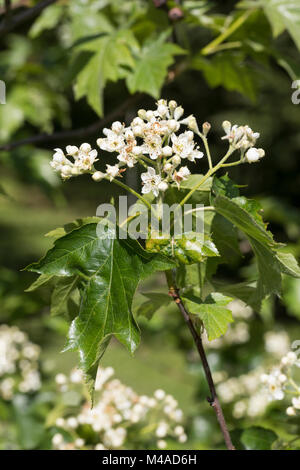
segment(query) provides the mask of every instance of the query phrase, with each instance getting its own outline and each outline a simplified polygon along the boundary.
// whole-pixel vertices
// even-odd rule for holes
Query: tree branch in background
[[[11,17],[8,22],[6,17],[2,22],[0,26],[0,37],[3,36],[22,24],[38,15],[47,7],[52,4],[58,0],[43,0],[33,7],[26,10],[18,14]],[[6,9],[6,13],[8,12],[7,7],[9,3],[9,10],[11,15],[10,0],[5,2]]]
[[[99,120],[89,126],[77,129],[65,131],[58,132],[51,134],[41,134],[33,136],[17,141],[8,143],[0,146],[0,151],[9,151],[20,146],[30,144],[37,144],[49,142],[52,142],[82,138],[95,133],[99,131],[107,124],[117,118],[123,115],[130,106],[134,104],[141,99],[142,95],[140,94],[135,94],[126,100],[121,106],[114,110],[102,119]]]
[[[191,333],[201,359],[207,382],[211,393],[211,397],[207,398],[208,401],[214,410],[216,414],[221,430],[223,434],[226,446],[228,450],[236,450],[232,443],[231,439],[223,413],[216,391],[211,372],[203,345],[201,337],[197,332],[188,312],[185,307],[180,296],[179,291],[174,281],[172,273],[167,272],[167,279],[169,290],[169,294],[173,299],[180,311]]]
[[[4,20],[6,24],[9,24],[11,20],[12,16],[11,5],[11,0],[5,0],[5,16]]]

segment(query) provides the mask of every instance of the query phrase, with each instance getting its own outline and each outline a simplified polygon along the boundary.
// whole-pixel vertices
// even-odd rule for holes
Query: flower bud
[[[168,110],[167,106],[162,104],[163,105],[158,105],[157,112],[158,110],[158,114],[162,117],[165,117],[167,115],[168,111]]]
[[[72,146],[70,145],[66,147],[66,150],[67,154],[73,156],[77,154],[78,152],[78,147],[76,146]]]
[[[124,126],[120,123],[122,122],[117,121],[113,122],[112,127],[112,129],[113,131],[118,133],[122,131],[123,127]]]
[[[165,191],[168,189],[168,185],[167,182],[163,181],[159,183],[158,188],[159,190],[164,192]]]
[[[253,163],[258,161],[261,157],[261,152],[259,152],[259,150],[253,147],[248,150],[245,155],[245,158],[248,163]]]
[[[184,109],[180,106],[178,108],[177,106],[174,112],[174,118],[175,120],[179,120],[183,114],[184,113]]]
[[[178,166],[181,162],[181,158],[177,155],[176,154],[173,158],[172,156],[172,162],[174,166]]]
[[[154,116],[154,112],[150,110],[148,111],[146,111],[146,119],[150,121],[153,117]]]
[[[170,163],[166,163],[163,168],[164,171],[168,173],[168,172],[172,171],[173,167],[174,166]]]
[[[209,132],[211,128],[211,124],[208,122],[204,122],[206,123],[203,123],[202,127],[202,131],[204,136],[208,136],[207,135]]]
[[[291,406],[286,409],[286,414],[289,416],[295,416],[296,414],[296,410]]]
[[[169,146],[165,146],[164,148],[163,146],[162,152],[164,157],[169,157],[171,156],[173,152],[172,153],[172,148]]]
[[[187,124],[190,130],[191,129],[193,132],[198,133],[199,133],[199,130],[198,125],[196,119],[193,115],[192,115],[188,117],[188,119]]]
[[[169,120],[167,125],[169,130],[172,132],[176,132],[179,128],[180,126],[178,122],[174,119],[170,119],[172,120]]]
[[[143,119],[142,120],[146,119],[146,110],[142,109],[138,110],[138,114],[137,112],[139,118]]]
[[[229,134],[232,126],[231,127],[231,122],[227,121],[223,121],[222,126],[226,134]]]
[[[177,102],[175,100],[171,100],[169,103],[169,109],[172,111],[174,111],[177,106]]]
[[[105,173],[104,173],[100,171],[96,171],[92,176],[92,179],[97,182],[102,180],[106,176]]]
[[[80,147],[80,150],[85,153],[87,153],[91,151],[91,145],[87,143],[83,143]]]

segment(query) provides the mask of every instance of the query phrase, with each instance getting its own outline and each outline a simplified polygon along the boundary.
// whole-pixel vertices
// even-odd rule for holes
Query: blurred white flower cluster
[[[127,449],[131,447],[138,448],[146,448],[155,447],[163,449],[168,446],[165,439],[175,439],[183,444],[187,438],[182,424],[183,414],[175,399],[160,389],[155,392],[153,396],[139,395],[129,387],[123,384],[117,379],[113,378],[114,370],[109,367],[103,369],[99,367],[95,388],[95,397],[93,409],[89,402],[85,402],[78,413],[56,419],[55,425],[57,431],[52,440],[53,448],[61,450],[84,449],[102,450],[107,449]],[[56,382],[61,393],[69,393],[75,386],[83,386],[84,380],[81,372],[76,369],[71,372],[70,377],[60,374],[56,375]],[[65,437],[67,432],[69,439]]]
[[[287,399],[291,400],[290,406],[287,407],[286,411],[289,416],[296,416],[300,409],[300,387],[293,378],[294,367],[300,367],[300,361],[294,351],[288,351],[289,343],[286,332],[268,332],[265,336],[265,345],[266,351],[276,356],[281,356],[281,361],[266,374],[266,368],[261,366],[250,372],[237,377],[227,378],[226,372],[216,372],[213,377],[218,384],[217,389],[219,396],[224,403],[233,403],[232,413],[237,420],[246,416],[252,418],[263,415],[271,401]],[[277,344],[277,351],[275,351]]]
[[[30,393],[39,390],[41,386],[41,381],[38,366],[38,361],[40,353],[40,347],[30,342],[26,334],[14,326],[2,325],[0,328],[0,397],[5,400],[11,400],[16,393]]]
[[[93,165],[97,160],[97,152],[86,142],[79,147],[73,146],[66,146],[66,156],[61,149],[55,149],[51,165],[65,179],[84,173],[91,173],[95,182],[105,179],[112,181],[128,169],[139,163],[147,170],[141,175],[142,193],[147,194],[152,192],[155,196],[167,190],[170,184],[175,182],[179,188],[182,181],[186,180],[190,173],[187,162],[195,162],[205,156],[195,141],[195,134],[204,142],[207,150],[206,137],[210,129],[210,123],[204,123],[201,133],[194,115],[183,118],[184,109],[173,100],[168,102],[163,99],[159,99],[156,110],[148,110],[140,109],[128,127],[118,121],[113,122],[111,128],[103,128],[104,137],[98,138],[97,143],[101,150],[116,154],[116,161],[113,165],[107,164],[105,172],[96,170]],[[226,135],[222,138],[228,140],[231,151],[240,150],[242,154],[242,161],[251,163],[257,161],[264,156],[264,150],[253,147],[260,134],[251,130],[249,126],[232,126],[229,121],[224,121],[223,125]],[[67,157],[72,157],[72,161]]]

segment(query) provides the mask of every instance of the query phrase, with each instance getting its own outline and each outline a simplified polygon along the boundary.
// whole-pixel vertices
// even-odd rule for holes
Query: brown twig
[[[223,434],[226,446],[228,450],[236,450],[232,443],[231,439],[223,413],[216,391],[211,372],[203,345],[201,337],[197,332],[191,319],[189,313],[186,309],[180,296],[179,290],[177,288],[172,275],[167,273],[167,278],[169,289],[169,295],[171,296],[178,307],[192,335],[201,359],[203,367],[210,391],[212,397],[206,398],[214,410],[216,414],[221,430]]]
[[[11,17],[9,22],[4,19],[0,26],[0,37],[8,33],[25,22],[33,18],[41,13],[44,9],[57,1],[58,0],[44,0],[41,1],[33,7]]]
[[[31,136],[27,138],[13,142],[8,143],[0,146],[0,151],[9,151],[20,146],[30,144],[37,144],[49,142],[55,142],[62,141],[66,140],[77,139],[91,135],[99,131],[107,124],[118,117],[124,114],[128,107],[135,103],[137,100],[141,99],[142,94],[136,94],[127,99],[122,105],[105,116],[104,118],[97,121],[89,126],[77,129],[66,131],[57,132],[52,134],[40,134],[35,136]]]

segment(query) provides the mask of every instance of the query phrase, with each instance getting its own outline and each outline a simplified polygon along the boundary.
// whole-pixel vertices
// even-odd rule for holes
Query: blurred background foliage
[[[6,103],[0,105],[0,192],[1,260],[0,277],[1,323],[20,327],[41,347],[46,390],[56,372],[68,372],[77,360],[72,354],[59,355],[67,328],[64,317],[49,317],[49,290],[23,293],[34,277],[19,270],[51,247],[51,240],[43,235],[50,230],[83,216],[94,216],[98,204],[118,194],[109,184],[94,185],[88,176],[62,183],[48,165],[53,148],[81,144],[84,140],[94,144],[104,126],[117,118],[128,122],[139,108],[151,109],[156,98],[174,99],[201,122],[208,121],[212,124],[210,139],[215,159],[221,154],[220,125],[224,118],[234,123],[247,124],[261,133],[261,145],[266,151],[266,157],[260,165],[239,166],[231,170],[231,177],[240,184],[245,195],[259,199],[277,241],[288,243],[294,254],[300,258],[300,222],[299,199],[300,173],[300,105],[292,104],[292,83],[300,78],[300,5],[290,0],[214,1],[112,0],[72,0],[46,1],[15,0],[0,3],[0,79],[6,83]],[[207,390],[200,366],[189,337],[173,307],[161,307],[150,321],[142,317],[143,343],[133,360],[117,344],[105,355],[104,364],[114,367],[119,377],[139,392],[151,394],[156,388],[163,388],[175,396],[185,413],[188,441],[182,448],[215,448],[222,441],[212,413],[205,401]],[[236,320],[226,339],[208,346],[209,359],[221,385],[230,377],[239,377],[276,362],[294,339],[300,339],[300,281],[286,277],[282,299],[267,299],[260,317],[254,311],[244,315],[245,306],[238,306],[234,312]],[[27,408],[0,400],[0,416],[11,431],[10,438],[0,430],[0,448],[49,448],[49,438],[39,433],[50,406],[38,395],[30,398]],[[225,400],[225,414],[237,437],[240,429],[252,425],[275,430],[284,445],[299,435],[299,421],[286,416],[284,406],[275,401],[259,415],[234,412],[234,399]],[[238,282],[254,278],[255,270],[249,245],[243,242],[242,250],[244,257],[218,269],[218,278],[223,281]],[[141,287],[141,292],[151,291],[161,292],[161,278],[157,277]],[[243,448],[255,448],[262,441],[248,436]],[[131,185],[137,185],[138,178],[134,171],[128,177]],[[268,435],[263,445],[270,446],[274,440]],[[27,435],[29,427],[33,434],[32,439]]]

